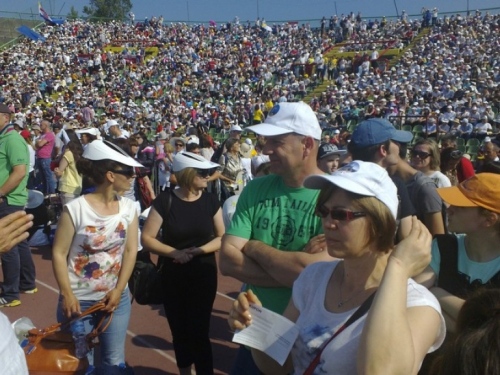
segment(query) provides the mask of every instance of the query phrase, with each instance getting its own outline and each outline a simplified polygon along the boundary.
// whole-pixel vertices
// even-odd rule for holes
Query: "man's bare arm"
[[[248,240],[240,237],[226,234],[222,240],[219,263],[220,270],[223,275],[232,277],[243,282],[264,287],[279,287],[284,286],[279,283],[264,270],[261,265],[247,256],[242,251]]]
[[[294,282],[305,267],[310,264],[322,261],[332,261],[336,259],[330,256],[326,250],[326,244],[323,240],[319,246],[322,246],[323,251],[315,253],[309,253],[301,251],[292,252],[282,251],[265,244],[262,242],[253,240],[247,242],[242,252],[257,263],[282,286],[291,288]]]

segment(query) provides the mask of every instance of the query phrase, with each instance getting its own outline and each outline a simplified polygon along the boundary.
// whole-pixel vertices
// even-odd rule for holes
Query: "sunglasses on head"
[[[127,177],[132,177],[136,175],[135,169],[132,167],[128,168],[115,170],[109,170],[112,172],[118,174],[120,174]]]
[[[339,221],[349,221],[359,217],[363,217],[367,215],[366,213],[362,212],[355,212],[351,210],[347,209],[333,208],[335,209],[329,209],[323,205],[317,207],[315,213],[318,217],[325,218],[330,214],[331,219]]]
[[[203,178],[206,178],[212,175],[215,171],[214,169],[196,169],[197,175]]]
[[[417,157],[421,159],[425,159],[432,155],[431,154],[423,151],[413,150],[411,152],[411,156],[413,157]]]

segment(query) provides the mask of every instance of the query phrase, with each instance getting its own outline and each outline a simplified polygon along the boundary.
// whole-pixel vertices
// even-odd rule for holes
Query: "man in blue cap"
[[[389,121],[379,118],[372,118],[362,122],[353,132],[348,148],[354,160],[359,160],[373,162],[387,169],[398,189],[398,194],[401,202],[399,216],[400,223],[398,231],[398,241],[407,236],[411,227],[411,215],[415,214],[428,228],[432,234],[444,233],[444,226],[441,212],[442,208],[442,202],[431,179],[411,167],[406,161],[406,145],[412,140],[413,136],[412,132],[397,130]]]

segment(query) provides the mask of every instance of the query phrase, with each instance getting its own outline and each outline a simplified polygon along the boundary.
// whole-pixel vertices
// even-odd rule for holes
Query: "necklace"
[[[360,294],[366,290],[364,289],[363,289],[355,294],[349,298],[345,299],[342,298],[342,288],[345,276],[345,269],[343,265],[342,266],[342,277],[339,288],[339,298],[340,300],[337,305],[338,308],[342,307],[343,305],[351,300]]]

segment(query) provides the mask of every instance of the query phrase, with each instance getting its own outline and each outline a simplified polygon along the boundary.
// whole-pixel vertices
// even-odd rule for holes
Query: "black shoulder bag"
[[[135,299],[139,305],[163,304],[164,300],[164,293],[162,285],[162,273],[163,265],[162,258],[160,257],[156,266],[151,259],[149,251],[143,250],[138,253],[135,265],[131,276],[128,283],[132,296],[132,303]],[[167,194],[167,198],[165,200],[163,209],[164,217],[168,216],[172,201],[171,191],[168,191],[162,194]]]

